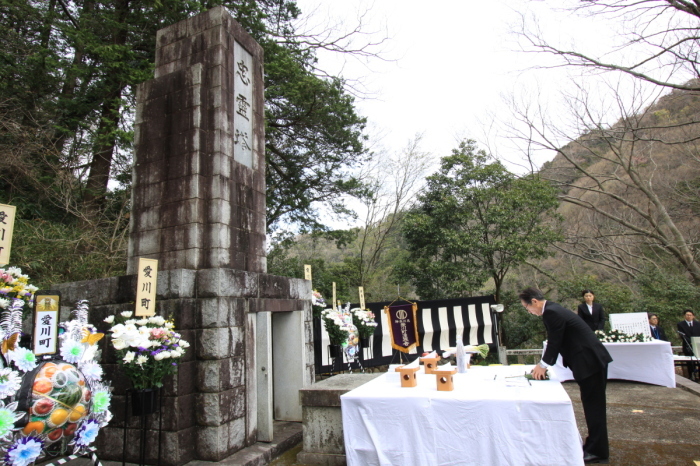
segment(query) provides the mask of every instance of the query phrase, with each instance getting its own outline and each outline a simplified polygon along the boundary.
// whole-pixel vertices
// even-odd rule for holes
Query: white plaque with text
[[[9,263],[10,252],[11,248],[12,239],[16,210],[15,206],[0,204],[0,266],[3,266]]]
[[[136,294],[135,311],[135,316],[151,316],[155,314],[158,265],[158,260],[152,259],[140,258],[138,268],[137,290]]]
[[[234,116],[233,120],[234,126],[233,138],[234,142],[234,160],[248,167],[253,168],[253,153],[255,149],[255,139],[253,134],[254,120],[254,103],[253,60],[251,55],[236,41],[234,45],[234,98],[233,106]]]

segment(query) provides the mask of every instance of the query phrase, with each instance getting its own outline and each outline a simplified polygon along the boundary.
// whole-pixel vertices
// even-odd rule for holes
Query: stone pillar
[[[92,314],[95,324],[108,314],[133,308],[136,266],[140,257],[159,259],[156,313],[165,317],[174,316],[177,328],[192,345],[175,375],[165,380],[163,417],[153,416],[148,421],[148,463],[154,465],[158,442],[157,430],[162,419],[161,465],[178,466],[193,460],[220,461],[259,440],[272,441],[273,412],[272,393],[279,394],[285,419],[301,415],[298,390],[314,382],[310,281],[266,275],[265,253],[265,177],[262,49],[221,6],[158,31],[155,77],[137,88],[132,206],[127,276],[98,282],[56,285],[68,306],[82,298],[97,306]],[[115,382],[115,418],[98,442],[101,459],[135,461],[138,442],[135,419],[124,418],[125,393],[131,384],[120,374],[113,350],[105,343],[107,377]],[[291,380],[274,380],[274,361],[282,351],[286,371],[295,375]],[[275,313],[294,317],[278,319],[277,332],[294,336],[278,346],[271,333]],[[258,423],[264,430],[258,439]]]
[[[137,91],[132,209],[130,231],[128,272],[133,274],[139,257],[159,259],[159,270],[229,268],[254,272],[265,272],[265,185],[263,75],[263,51],[222,6],[208,11],[159,31],[157,37],[155,79],[141,84]]]

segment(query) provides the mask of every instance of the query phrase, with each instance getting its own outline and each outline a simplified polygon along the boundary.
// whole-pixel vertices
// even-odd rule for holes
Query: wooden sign
[[[311,265],[306,264],[305,263],[304,268],[305,279],[311,281],[312,279]]]
[[[58,328],[61,296],[59,291],[49,290],[40,290],[35,293],[34,300],[35,301],[34,310],[33,353],[38,356],[43,355],[53,355],[57,353],[58,349]]]
[[[366,309],[365,304],[364,287],[359,287],[358,290],[359,295],[360,307],[363,311],[364,310]]]
[[[135,307],[135,316],[151,316],[155,314],[158,264],[158,260],[152,259],[140,258],[138,268],[138,276]]]
[[[9,264],[10,253],[12,241],[13,232],[16,210],[15,206],[0,204],[0,267]]]
[[[336,283],[334,282],[332,282],[332,303],[333,309],[336,309],[336,302],[337,304],[336,295]]]

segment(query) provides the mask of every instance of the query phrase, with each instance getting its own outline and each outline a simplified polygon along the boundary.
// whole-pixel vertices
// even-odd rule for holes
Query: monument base
[[[158,276],[156,315],[174,319],[177,329],[191,345],[179,364],[177,373],[164,379],[162,412],[146,416],[147,440],[147,463],[156,464],[160,442],[160,465],[179,466],[194,460],[219,461],[260,440],[272,441],[272,435],[259,436],[259,426],[272,432],[274,413],[285,413],[284,420],[301,421],[302,413],[298,390],[313,383],[314,377],[312,333],[311,286],[309,281],[230,269],[213,269],[197,270],[180,269],[160,271]],[[138,460],[140,418],[127,414],[125,427],[125,409],[126,395],[132,384],[120,369],[108,337],[101,342],[105,376],[114,388],[111,408],[114,418],[96,439],[98,455],[103,460],[134,462]],[[52,288],[62,292],[63,301],[62,316],[67,316],[77,300],[90,300],[90,321],[102,332],[108,332],[109,325],[102,321],[106,316],[134,309],[136,276],[118,277],[57,285]],[[274,321],[275,327],[287,334],[278,347],[268,328],[257,324],[260,319]],[[260,355],[255,342],[260,339],[271,342]],[[276,354],[283,356],[282,368],[272,364]],[[258,393],[273,393],[276,395],[260,399]],[[292,372],[297,375],[293,380],[284,374]]]

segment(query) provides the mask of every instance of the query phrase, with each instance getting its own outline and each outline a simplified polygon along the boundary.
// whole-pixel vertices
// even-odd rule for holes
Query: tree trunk
[[[90,171],[86,185],[86,190],[83,197],[83,203],[91,215],[98,212],[104,201],[107,191],[113,155],[116,144],[116,135],[115,131],[119,122],[119,92],[104,101],[102,108],[98,134],[93,156],[90,166]]]

